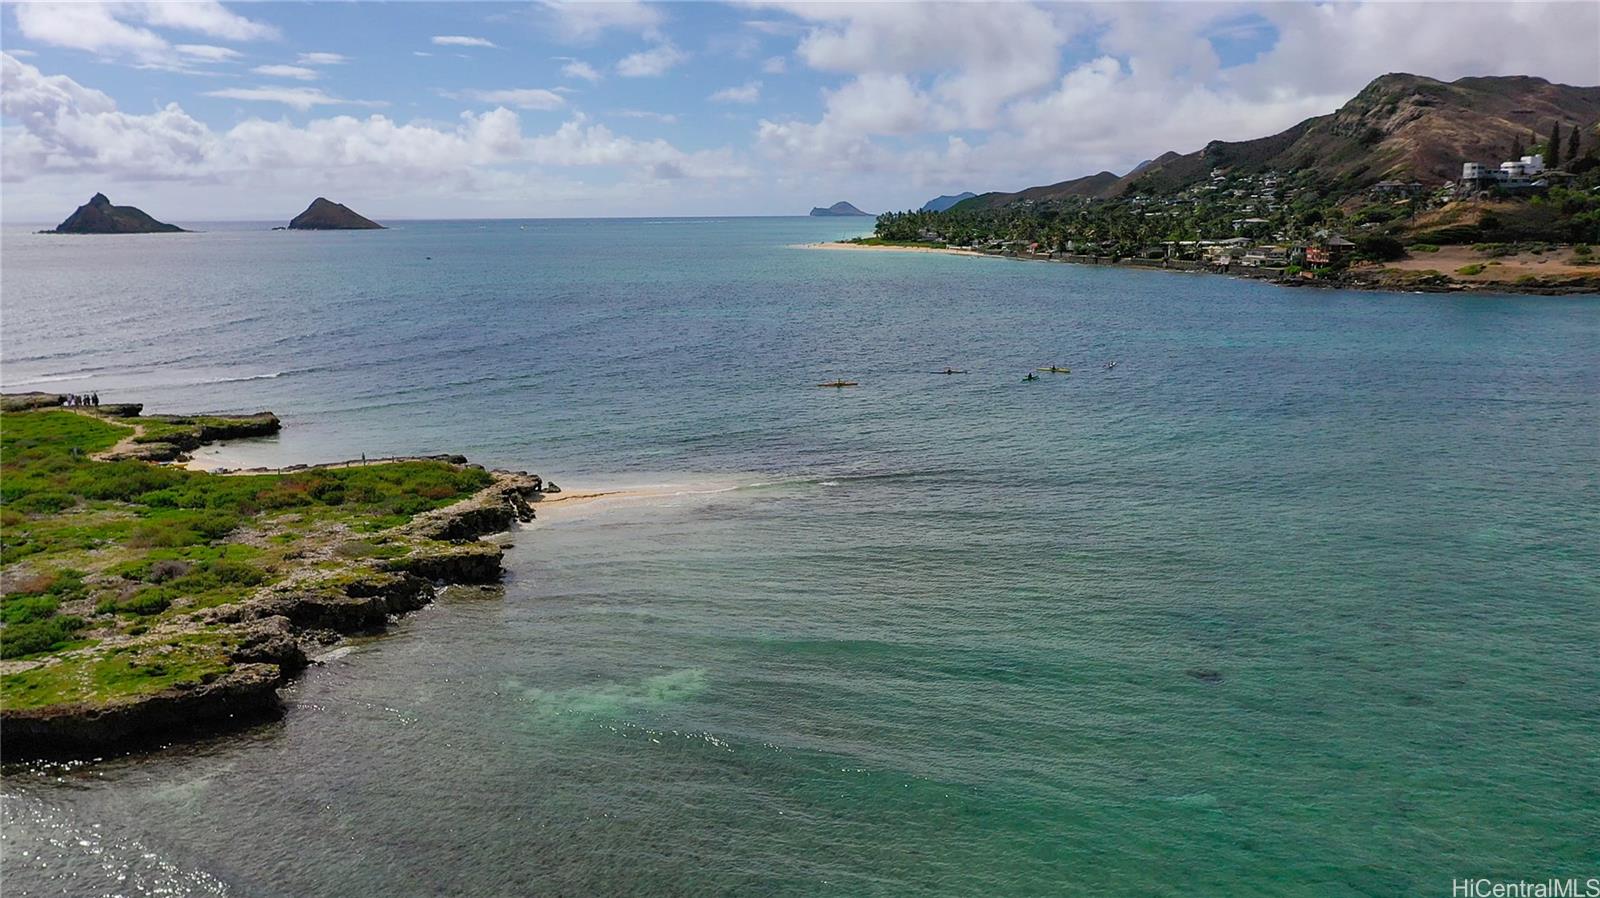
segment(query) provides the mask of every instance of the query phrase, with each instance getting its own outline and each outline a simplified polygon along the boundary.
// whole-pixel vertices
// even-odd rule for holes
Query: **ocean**
[[[568,489],[652,486],[652,497],[553,508],[513,537],[503,589],[448,589],[439,602],[314,667],[287,689],[283,721],[155,754],[88,765],[7,769],[0,841],[7,895],[950,895],[1451,895],[1452,880],[1600,876],[1600,304],[1590,297],[1411,295],[1282,288],[1223,277],[921,254],[821,251],[795,245],[865,232],[871,220],[735,219],[403,222],[386,232],[292,233],[233,223],[179,236],[51,237],[7,229],[0,272],[4,388],[98,393],[158,412],[275,410],[283,435],[219,448],[232,462],[265,465],[439,451],[542,474]]]

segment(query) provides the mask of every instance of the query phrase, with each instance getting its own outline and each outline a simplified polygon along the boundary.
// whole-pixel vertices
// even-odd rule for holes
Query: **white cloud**
[[[673,67],[687,60],[689,55],[668,41],[663,41],[651,49],[635,53],[621,59],[616,66],[617,73],[624,77],[659,77]]]
[[[567,40],[581,42],[592,41],[609,28],[650,35],[654,35],[665,19],[659,7],[634,0],[621,0],[617,2],[567,2],[563,0],[546,0],[540,5],[548,12],[558,34]]]
[[[496,44],[484,38],[472,36],[454,35],[440,35],[431,37],[431,41],[434,45],[445,46],[496,48]]]
[[[1004,102],[1050,85],[1058,72],[1060,49],[1070,35],[1051,11],[1021,3],[999,4],[950,3],[928,4],[815,4],[802,2],[781,4],[797,16],[815,23],[797,47],[796,56],[817,70],[858,75],[936,76],[930,93],[960,116],[962,126],[969,128],[992,127]]]
[[[622,117],[655,121],[664,124],[676,124],[679,120],[678,115],[648,110],[628,109],[617,110],[616,114]]]
[[[199,32],[213,37],[236,41],[272,40],[281,37],[280,31],[272,25],[251,20],[234,13],[215,0],[189,0],[179,3],[151,0],[147,2],[126,5],[135,8],[135,14],[152,26]]]
[[[187,115],[174,103],[147,115],[131,115],[120,112],[110,97],[64,76],[45,76],[36,68],[0,52],[0,113],[17,121],[21,129],[8,129],[0,148],[5,154],[3,169],[7,181],[23,181],[31,174],[56,169],[145,174],[153,178],[183,178],[197,173],[208,156],[216,150],[216,138],[207,127]]]
[[[559,108],[565,104],[564,98],[559,94],[547,89],[524,88],[526,89],[468,90],[445,94],[446,96],[488,104],[495,104],[533,110],[549,110]]]
[[[322,105],[381,106],[388,105],[382,101],[350,100],[329,95],[319,88],[258,87],[254,88],[232,88],[207,91],[203,95],[211,97],[249,101],[279,103],[303,111]]]
[[[209,45],[189,44],[178,44],[174,49],[184,56],[202,61],[213,62],[227,61],[239,58],[241,54],[237,51],[230,48]]]
[[[325,52],[301,52],[296,61],[302,65],[334,65],[348,62],[349,58],[339,53]]]
[[[1483,7],[1472,4],[1394,3],[1332,4],[1264,4],[1254,9],[1281,32],[1277,44],[1252,65],[1223,73],[1229,82],[1258,94],[1274,90],[1327,93],[1351,93],[1383,72],[1406,71],[1446,80],[1475,75],[1536,74],[1556,81],[1579,85],[1600,83],[1596,38],[1600,33],[1600,4],[1589,2],[1542,2]],[[1149,28],[1126,25],[1138,36]]]
[[[603,74],[586,62],[578,60],[570,60],[562,67],[562,72],[569,77],[595,82],[602,80]]]
[[[92,2],[28,2],[11,4],[19,32],[29,39],[49,45],[109,55],[128,55],[145,64],[173,64],[171,45],[152,28],[172,29],[200,33],[211,37],[237,41],[269,40],[281,36],[275,27],[237,15],[214,0],[178,3],[148,2]]]
[[[302,80],[314,80],[319,77],[319,73],[312,69],[300,66],[284,65],[261,65],[250,69],[253,73],[270,77],[278,77]]]
[[[740,86],[724,88],[713,93],[707,98],[713,102],[750,104],[756,102],[760,99],[761,81],[750,81]]]
[[[144,55],[160,53],[168,48],[167,42],[153,31],[120,20],[105,3],[19,3],[13,9],[18,28],[25,37],[48,45],[97,52],[115,52],[124,51]]]
[[[91,174],[142,182],[156,180],[251,182],[282,177],[297,185],[337,178],[340,184],[384,186],[444,177],[454,186],[501,182],[508,174],[488,170],[495,166],[616,167],[649,181],[681,177],[720,180],[749,176],[749,168],[728,150],[686,152],[661,139],[642,140],[621,136],[579,114],[548,134],[524,135],[517,113],[503,107],[480,113],[463,113],[455,124],[401,123],[379,113],[363,118],[343,115],[297,124],[252,118],[219,133],[189,116],[176,103],[144,116],[120,112],[110,97],[64,76],[46,76],[32,66],[0,52],[0,113],[15,122],[0,145],[7,180],[19,181],[59,174]],[[289,102],[284,96],[255,96],[249,98]],[[533,168],[513,177],[528,178]]]
[[[784,56],[773,56],[765,60],[762,65],[762,72],[768,74],[784,74],[787,70],[787,62]]]
[[[1351,2],[1237,4],[1183,3],[1080,6],[779,3],[807,26],[793,57],[812,68],[849,77],[841,86],[823,92],[824,112],[813,121],[772,118],[759,122],[756,145],[792,178],[808,171],[832,184],[855,174],[899,173],[901,181],[1012,189],[1110,169],[1118,172],[1167,150],[1193,151],[1213,139],[1239,140],[1270,135],[1312,115],[1331,112],[1379,74],[1406,70],[1447,80],[1466,75],[1526,73],[1584,85],[1597,81],[1593,35],[1600,32],[1600,5],[1589,3],[1516,3],[1496,11],[1494,28],[1484,28],[1476,4]],[[1238,28],[1243,14],[1260,18],[1243,23],[1268,46],[1257,58],[1225,64],[1211,40],[1220,32]],[[1099,51],[1061,74],[1058,59],[1071,39]],[[971,143],[949,132],[970,130],[984,132]]]

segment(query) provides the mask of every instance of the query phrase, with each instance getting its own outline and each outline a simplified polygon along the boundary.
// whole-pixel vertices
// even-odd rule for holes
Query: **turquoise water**
[[[288,425],[281,439],[224,447],[230,458],[270,464],[397,452],[457,451],[580,486],[668,485],[660,496],[552,510],[515,538],[503,591],[461,590],[297,681],[284,722],[146,758],[11,773],[4,781],[4,884],[10,894],[435,895],[1449,895],[1451,878],[1590,876],[1600,867],[1600,307],[1591,298],[1465,297],[1287,290],[1222,278],[928,255],[828,252],[791,246],[850,233],[853,223],[775,219],[413,223],[389,232],[315,235],[242,231],[104,239],[4,235],[5,388],[88,390],[170,411],[275,409]],[[1021,383],[1025,370],[1058,362],[1074,372]],[[841,392],[812,386],[841,375],[863,384]]]

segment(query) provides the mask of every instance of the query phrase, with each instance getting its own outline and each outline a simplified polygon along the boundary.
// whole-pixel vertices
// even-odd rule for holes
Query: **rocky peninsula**
[[[391,618],[428,605],[443,584],[491,584],[501,578],[501,545],[481,539],[531,519],[547,485],[535,474],[485,469],[457,456],[355,462],[258,472],[203,473],[172,464],[203,443],[277,432],[277,416],[144,416],[137,404],[62,409],[60,396],[37,393],[5,396],[0,412],[5,489],[4,535],[0,542],[0,717],[7,759],[117,755],[281,716],[280,686],[308,665],[308,659],[350,635],[382,632]]]
[[[140,209],[132,206],[114,206],[104,194],[96,193],[87,203],[79,207],[50,233],[77,234],[124,234],[185,232],[182,228],[155,219]]]
[[[305,210],[290,221],[287,229],[304,230],[351,230],[384,229],[383,225],[377,223],[355,212],[345,205],[333,202],[323,197],[317,197]]]

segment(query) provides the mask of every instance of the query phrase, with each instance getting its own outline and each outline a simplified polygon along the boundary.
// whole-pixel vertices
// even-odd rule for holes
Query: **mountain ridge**
[[[965,200],[973,198],[977,195],[969,191],[965,191],[958,194],[950,195],[941,195],[927,201],[921,206],[919,211],[944,211]]]
[[[1135,192],[1160,193],[1178,190],[1202,180],[1217,168],[1240,172],[1292,171],[1314,166],[1354,191],[1390,179],[1419,180],[1433,185],[1459,177],[1462,161],[1483,161],[1493,164],[1510,157],[1514,144],[1542,141],[1553,120],[1568,129],[1578,125],[1594,140],[1593,126],[1600,121],[1600,86],[1572,86],[1532,76],[1469,76],[1449,82],[1407,73],[1391,73],[1379,76],[1334,112],[1303,120],[1275,134],[1241,141],[1215,140],[1190,153],[1167,152],[1119,177],[1105,172],[1014,192],[989,192],[954,207],[969,211],[1073,197],[1108,199]]]

